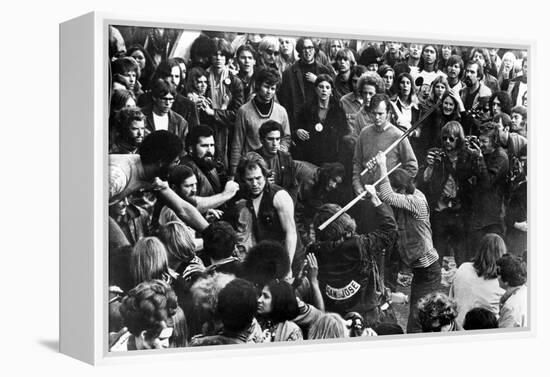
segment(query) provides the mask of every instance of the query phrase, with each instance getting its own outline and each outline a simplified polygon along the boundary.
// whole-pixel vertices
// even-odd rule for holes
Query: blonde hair
[[[193,231],[183,223],[178,221],[171,221],[162,226],[159,231],[159,236],[164,243],[170,262],[182,262],[189,263],[195,256],[195,244]]]
[[[324,313],[310,328],[308,334],[308,339],[323,339],[342,338],[347,337],[346,325],[344,320],[339,314],[335,313]]]
[[[133,284],[136,285],[142,282],[157,279],[162,280],[168,275],[168,261],[166,249],[160,240],[155,237],[146,237],[140,239],[135,245],[132,250],[130,258],[130,268]]]

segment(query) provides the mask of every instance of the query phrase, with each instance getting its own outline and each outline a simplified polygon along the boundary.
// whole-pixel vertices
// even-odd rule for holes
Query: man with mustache
[[[467,111],[478,109],[483,98],[487,101],[493,92],[481,81],[483,78],[483,67],[478,63],[474,61],[469,61],[466,66],[464,74],[464,82],[466,86],[461,92],[461,98]]]
[[[196,195],[200,197],[209,197],[224,192],[224,187],[228,189],[226,181],[226,172],[222,163],[216,159],[216,150],[215,145],[214,132],[210,127],[203,125],[199,125],[190,131],[186,141],[188,154],[182,160],[182,164],[190,167],[196,177]],[[238,190],[238,185],[233,182],[230,186],[237,186],[232,188],[233,194]]]
[[[112,123],[115,133],[115,137],[114,142],[110,149],[109,153],[114,154],[133,154],[137,153],[139,147],[143,141],[145,134],[145,126],[144,121],[145,117],[139,108],[124,108],[113,117]]]
[[[201,231],[209,225],[195,207],[186,202],[170,189],[166,181],[170,167],[179,164],[179,156],[183,150],[183,144],[177,136],[167,131],[161,130],[152,133],[146,137],[140,147],[139,154],[109,154],[109,205],[114,204],[133,194],[143,191],[153,192],[157,198],[162,199],[175,213],[178,218],[196,230]],[[115,247],[126,238],[120,227],[114,220],[109,219],[109,244]]]

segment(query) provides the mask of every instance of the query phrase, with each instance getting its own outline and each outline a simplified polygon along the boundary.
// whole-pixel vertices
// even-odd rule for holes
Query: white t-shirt
[[[498,319],[500,299],[505,292],[500,286],[497,278],[487,280],[478,276],[472,262],[465,262],[457,269],[450,291],[449,296],[457,302],[458,310],[457,323],[462,326],[466,314],[472,309],[476,307],[482,307],[487,309],[494,313]]]
[[[159,116],[153,112],[153,118],[155,129],[156,131],[160,130],[164,130],[168,131],[168,125],[169,121],[168,114],[162,115],[164,116]]]

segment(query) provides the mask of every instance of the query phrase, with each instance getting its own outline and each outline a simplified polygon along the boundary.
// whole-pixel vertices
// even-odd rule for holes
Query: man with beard
[[[277,70],[268,68],[258,71],[255,80],[255,84],[256,96],[242,106],[237,112],[232,145],[230,164],[230,175],[234,176],[240,158],[250,151],[254,151],[262,146],[258,131],[263,122],[270,121],[275,121],[282,125],[283,133],[280,147],[284,152],[288,151],[290,144],[290,128],[287,113],[284,107],[277,103],[274,99],[277,87],[280,82],[280,77]]]
[[[168,205],[182,221],[198,231],[202,231],[208,224],[196,208],[182,199],[170,189],[165,180],[170,167],[179,163],[179,156],[183,150],[183,145],[180,139],[170,132],[161,130],[152,133],[146,137],[140,147],[139,154],[125,155],[109,155],[109,204],[117,203],[132,194],[141,191],[152,191]],[[123,239],[124,234],[116,222],[109,219],[109,240]]]
[[[196,195],[203,197],[209,197],[222,192],[224,185],[227,189],[225,168],[221,162],[215,159],[216,150],[215,145],[214,132],[209,126],[199,125],[190,131],[186,141],[188,153],[182,160],[182,164],[190,167],[196,177],[197,182]]]
[[[265,162],[256,152],[250,152],[241,159],[237,169],[237,176],[243,187],[243,194],[244,198],[236,203],[236,214],[238,218],[234,220],[234,227],[238,233],[239,243],[245,246],[247,250],[262,240],[271,240],[281,243],[285,248],[292,267],[286,278],[290,280],[293,274],[299,271],[304,259],[303,252],[296,231],[293,200],[287,191],[278,186],[268,182],[269,171]]]
[[[488,233],[494,233],[504,237],[503,207],[504,195],[507,190],[507,176],[509,168],[509,160],[506,153],[499,143],[499,135],[498,124],[491,122],[487,122],[481,125],[481,134],[479,138],[479,147],[474,143],[469,143],[469,147],[476,156],[476,162],[474,168],[474,173],[477,182],[472,194],[472,208],[470,220],[470,233],[468,238],[472,244],[468,250],[471,252],[475,251],[484,235]]]
[[[298,186],[295,163],[292,157],[288,152],[281,150],[283,130],[283,126],[275,120],[269,120],[260,126],[259,131],[259,137],[262,147],[255,150],[265,161],[271,173],[267,180],[272,184],[275,184],[285,189],[291,196],[296,203]]]
[[[211,196],[201,196],[197,195],[198,191],[197,185],[198,181],[196,176],[192,169],[186,165],[179,165],[171,168],[168,178],[168,182],[171,189],[179,196],[196,207],[199,211],[209,221],[213,221],[218,219],[223,215],[222,211],[216,209],[234,197],[239,189],[239,185],[233,181],[226,182],[224,190]],[[168,207],[164,206],[161,211],[158,222],[161,226],[169,222],[178,220],[172,210]]]
[[[145,135],[145,126],[144,121],[145,117],[139,108],[124,108],[114,115],[113,123],[112,125],[115,129],[115,140],[109,151],[110,154],[133,154],[137,153],[138,148],[141,144]]]
[[[145,125],[148,131],[166,130],[178,136],[182,141],[185,140],[188,130],[188,123],[182,116],[171,110],[173,104],[177,95],[176,87],[170,81],[160,78],[153,81],[151,85],[152,105],[142,109],[145,116]]]
[[[461,92],[461,97],[466,110],[469,111],[478,109],[483,98],[486,100],[490,97],[492,93],[490,89],[481,82],[483,75],[483,69],[481,65],[474,61],[469,61],[466,66],[464,76],[464,82],[466,86]]]
[[[452,248],[457,266],[466,261],[465,256],[468,245],[465,244],[466,234],[467,216],[470,212],[471,206],[471,197],[473,188],[472,181],[474,161],[477,156],[473,151],[467,148],[463,129],[460,123],[456,121],[450,121],[444,125],[441,131],[441,141],[442,149],[433,148],[428,151],[426,159],[426,168],[420,176],[420,185],[427,198],[431,212],[431,220],[434,246],[441,256],[450,256]]]
[[[463,89],[465,85],[461,80],[463,75],[464,69],[464,63],[462,59],[459,55],[451,55],[446,62],[445,66],[445,70],[447,74],[447,78],[450,88],[457,92]]]
[[[316,62],[316,48],[312,39],[307,37],[298,39],[296,46],[296,50],[300,57],[298,61],[290,66],[283,74],[281,86],[277,96],[281,104],[287,111],[291,127],[294,131],[299,128],[296,123],[299,114],[307,103],[312,103],[315,96],[315,88],[314,84],[318,75],[324,73],[334,77],[333,69],[329,67]]]

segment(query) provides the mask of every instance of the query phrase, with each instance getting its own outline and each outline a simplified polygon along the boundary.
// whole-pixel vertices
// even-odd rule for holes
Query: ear
[[[138,350],[143,349],[149,349],[151,348],[147,340],[146,335],[146,330],[144,330],[138,335],[140,336],[135,337],[136,345],[136,347]]]

